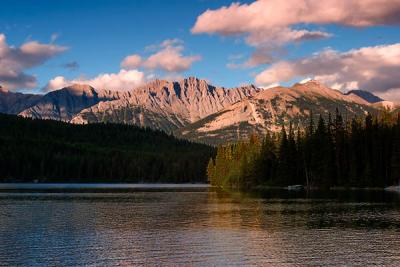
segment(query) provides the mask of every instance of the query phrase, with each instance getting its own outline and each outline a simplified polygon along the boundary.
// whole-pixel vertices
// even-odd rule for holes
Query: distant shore
[[[0,183],[0,193],[4,192],[25,193],[83,193],[115,193],[133,192],[172,191],[182,191],[193,192],[206,191],[215,187],[206,183],[183,183],[179,184],[175,183],[26,183],[13,182],[9,183]],[[391,186],[389,187],[332,187],[328,189],[314,188],[309,189],[309,191],[381,191],[400,192],[400,186]],[[270,186],[257,186],[250,191],[267,191],[271,190],[298,191],[307,191],[304,187],[300,190],[289,190],[288,187]]]
[[[128,183],[0,183],[0,192],[47,192],[51,193],[58,192],[64,193],[83,192],[126,192],[149,191],[205,191],[212,186],[208,184],[198,184],[190,183],[180,184],[158,183],[150,184],[152,183],[134,183],[136,184]]]

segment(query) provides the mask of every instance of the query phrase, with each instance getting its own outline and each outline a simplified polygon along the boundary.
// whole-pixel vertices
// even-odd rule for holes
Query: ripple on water
[[[100,265],[110,266],[123,265],[193,265],[197,266],[214,265],[279,265],[283,266],[326,265],[396,265],[400,259],[400,206],[394,201],[347,201],[331,199],[278,198],[248,197],[210,192],[137,192],[125,194],[60,194],[0,195],[0,263],[6,265],[34,265],[81,266]]]

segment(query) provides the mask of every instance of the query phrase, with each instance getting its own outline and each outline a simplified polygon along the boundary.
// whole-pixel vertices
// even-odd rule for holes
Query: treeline
[[[291,124],[286,130],[283,126],[280,134],[268,133],[261,139],[253,134],[248,141],[218,147],[216,158],[210,159],[207,169],[207,173],[210,183],[217,186],[247,189],[261,185],[276,186],[302,185],[312,188],[349,187],[380,187],[398,184],[400,177],[400,115],[396,115],[386,112],[375,118],[368,114],[363,120],[355,118],[348,122],[344,121],[338,110],[335,115],[327,118],[320,117],[316,124],[312,113],[308,121],[308,127],[304,129],[294,129]]]
[[[167,182],[171,183],[206,182],[206,168],[208,160],[214,153],[214,149],[208,146],[177,139],[160,131],[140,128],[133,126],[118,124],[100,124],[76,125],[50,120],[35,120],[9,115],[0,114],[0,182],[13,181],[28,182],[36,180],[40,182]]]

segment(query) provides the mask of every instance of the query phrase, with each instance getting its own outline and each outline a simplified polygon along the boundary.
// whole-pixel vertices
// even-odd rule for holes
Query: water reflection
[[[342,192],[305,194],[274,191],[261,192],[250,195],[245,193],[210,192],[138,192],[126,194],[0,194],[0,263],[6,265],[55,265],[59,266],[94,265],[193,265],[197,266],[214,265],[333,265],[396,264],[400,258],[400,203],[398,195],[382,192]]]

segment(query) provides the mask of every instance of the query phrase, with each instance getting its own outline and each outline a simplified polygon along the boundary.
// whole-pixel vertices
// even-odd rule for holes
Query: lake
[[[248,266],[361,265],[398,265],[400,261],[400,195],[392,192],[370,191],[316,192],[312,194],[274,190],[252,194],[217,192],[211,189],[193,190],[184,191],[111,192],[92,193],[88,192],[72,193],[20,193],[0,192],[0,265],[17,266],[119,266],[146,265],[155,266]]]

